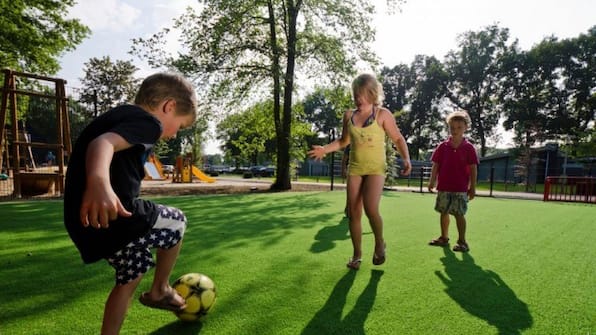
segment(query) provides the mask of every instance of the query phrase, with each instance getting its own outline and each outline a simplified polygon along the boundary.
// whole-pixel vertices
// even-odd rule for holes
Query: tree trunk
[[[294,4],[292,0],[287,1],[288,15],[288,52],[284,84],[283,116],[281,120],[281,128],[279,132],[276,126],[277,138],[277,164],[276,181],[271,187],[272,190],[283,191],[291,189],[290,166],[290,147],[292,112],[292,104],[293,84],[295,65],[296,41],[296,29],[297,17],[302,1],[298,1]]]

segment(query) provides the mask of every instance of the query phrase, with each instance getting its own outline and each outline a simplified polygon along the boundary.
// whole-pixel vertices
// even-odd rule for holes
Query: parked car
[[[165,164],[167,165],[163,165],[163,172],[167,174],[171,174],[174,173],[174,167],[173,165],[169,165]]]
[[[256,177],[271,177],[275,175],[275,169],[274,167],[262,166],[250,166],[249,171]]]

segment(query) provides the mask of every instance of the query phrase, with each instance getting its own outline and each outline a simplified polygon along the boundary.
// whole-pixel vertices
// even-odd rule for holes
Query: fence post
[[[551,177],[547,177],[545,181],[544,191],[543,196],[543,201],[548,201],[549,196],[550,192],[551,184]]]
[[[420,169],[420,193],[424,192],[423,191],[423,187],[424,171],[424,166],[421,166]]]
[[[492,197],[493,195],[493,190],[494,176],[494,172],[495,168],[493,167],[491,167],[490,176],[490,191],[489,196]]]

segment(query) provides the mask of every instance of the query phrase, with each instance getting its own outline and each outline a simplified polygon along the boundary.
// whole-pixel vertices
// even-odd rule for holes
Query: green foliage
[[[264,163],[275,161],[275,131],[273,126],[270,121],[272,112],[272,104],[270,101],[258,103],[239,113],[229,115],[217,125],[217,138],[223,143],[223,148],[226,155],[237,167],[243,164],[256,165],[260,165]],[[304,144],[302,143],[304,138],[312,135],[310,128],[306,123],[296,120],[292,124],[292,149],[299,149],[292,152],[292,157],[299,159],[304,158]],[[295,108],[296,116],[301,115],[301,109]]]
[[[256,104],[245,111],[227,116],[217,127],[218,139],[224,143],[224,150],[237,164],[246,163],[253,165],[258,165],[263,160],[267,158],[261,155],[266,153],[266,148],[274,143],[275,133],[274,128],[269,120],[271,119],[272,107],[271,102],[265,102]]]
[[[154,151],[158,158],[165,164],[175,164],[177,156],[183,156],[190,154],[193,159],[193,164],[198,165],[202,165],[203,155],[202,149],[203,145],[206,141],[206,136],[208,128],[207,120],[199,119],[190,127],[185,129],[180,129],[175,137],[167,140],[161,140],[157,142]]]
[[[28,97],[28,107],[26,113],[26,121],[28,128],[32,129],[32,133],[42,138],[35,142],[58,143],[58,138],[56,114],[56,104],[55,99],[35,96]],[[42,92],[51,96],[55,93],[47,88]]]
[[[345,111],[353,106],[350,92],[344,87],[327,88],[317,87],[315,91],[307,96],[302,103],[304,111],[304,116],[302,119],[306,122],[312,124],[313,130],[316,134],[322,134],[326,137],[332,129],[339,133],[341,128],[342,118]]]
[[[165,53],[163,47],[169,27],[148,39],[134,39],[133,52],[157,66],[162,65],[176,69],[194,78],[201,85],[200,100],[206,102],[206,109],[233,110],[246,105],[247,96],[257,102],[268,94],[273,104],[272,118],[276,136],[277,164],[276,182],[272,187],[282,191],[291,188],[289,177],[293,105],[294,83],[297,74],[317,79],[321,82],[342,82],[353,74],[356,63],[360,60],[375,64],[376,59],[370,49],[371,43],[374,39],[374,29],[369,25],[375,8],[371,1],[347,1],[321,0],[308,2],[285,0],[257,1],[203,0],[200,14],[190,8],[173,25],[182,31],[181,41],[185,52],[175,55]],[[396,5],[400,0],[389,0],[388,3]]]
[[[386,105],[395,114],[397,123],[402,133],[408,142],[409,146],[410,156],[415,159],[419,159],[421,154],[431,149],[440,141],[445,127],[439,111],[441,100],[445,95],[443,88],[447,80],[447,75],[443,69],[442,65],[436,58],[418,55],[409,67],[403,64],[398,65],[393,68],[383,68],[381,73]]]
[[[513,52],[505,59],[501,98],[505,109],[506,118],[504,125],[506,129],[513,129],[516,134],[516,142],[522,145],[531,145],[549,140],[561,142],[589,143],[591,130],[594,126],[593,122],[596,117],[596,55],[596,25],[586,34],[582,34],[578,37],[560,41],[553,37],[548,37],[527,52]]]
[[[69,119],[70,123],[71,143],[74,144],[85,127],[90,123],[91,119],[85,115],[90,115],[87,110],[87,107],[83,105],[78,101],[72,97],[69,97],[68,103]]]
[[[2,0],[0,4],[0,58],[0,64],[5,67],[24,72],[48,75],[55,74],[60,67],[57,59],[63,52],[73,50],[91,31],[77,19],[66,19],[69,8],[75,5],[75,0]]]
[[[509,33],[508,28],[501,28],[496,25],[491,25],[480,31],[474,32],[470,31],[459,35],[459,50],[450,51],[447,56],[444,65],[449,78],[446,87],[446,94],[452,104],[467,111],[472,121],[469,133],[471,137],[479,142],[481,151],[481,156],[485,156],[487,148],[486,140],[494,134],[500,115],[500,107],[496,99],[499,92],[499,80],[501,76],[501,62],[509,52],[517,49],[517,40],[508,45]]]
[[[128,61],[117,60],[113,63],[109,56],[105,56],[102,58],[92,58],[84,64],[85,77],[81,79],[83,90],[80,97],[80,101],[94,107],[92,116],[96,117],[101,114],[118,105],[126,103],[132,103],[139,85],[139,79],[135,78],[134,75],[138,68]]]

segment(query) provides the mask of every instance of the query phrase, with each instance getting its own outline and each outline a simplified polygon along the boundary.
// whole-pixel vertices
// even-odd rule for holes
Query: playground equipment
[[[0,110],[0,142],[4,142],[0,147],[0,167],[6,166],[6,171],[13,176],[13,196],[18,198],[49,193],[52,187],[57,194],[63,194],[64,188],[65,164],[64,158],[71,153],[70,129],[65,88],[66,80],[13,71],[9,69],[4,69],[4,82]],[[18,118],[17,107],[17,97],[24,96],[51,99],[55,105],[57,134],[54,143],[31,142],[24,128],[24,122]],[[55,152],[56,166],[52,166],[48,169],[42,169],[37,166],[31,152],[31,148],[40,148]],[[30,90],[17,87],[17,83],[28,82],[36,81],[40,86],[49,83],[54,86],[54,95]],[[8,113],[11,121],[7,124],[6,119]],[[17,81],[18,77],[24,80]]]
[[[163,167],[160,161],[156,158],[154,154],[151,154],[148,159],[144,166],[146,174],[145,179],[150,180],[162,180],[167,179],[163,172]]]
[[[172,183],[191,183],[192,181],[191,173],[192,167],[191,156],[185,156],[187,157],[178,156],[176,159],[175,169],[174,170]]]
[[[216,181],[216,179],[211,177],[200,171],[197,167],[192,164],[192,156],[188,155],[184,157],[180,156],[177,157],[172,181],[175,183],[192,183],[192,178],[193,176],[203,182],[212,183]]]
[[[192,166],[192,172],[193,176],[197,178],[201,181],[209,183],[212,183],[216,181],[216,179],[207,175],[200,170],[195,166]]]

